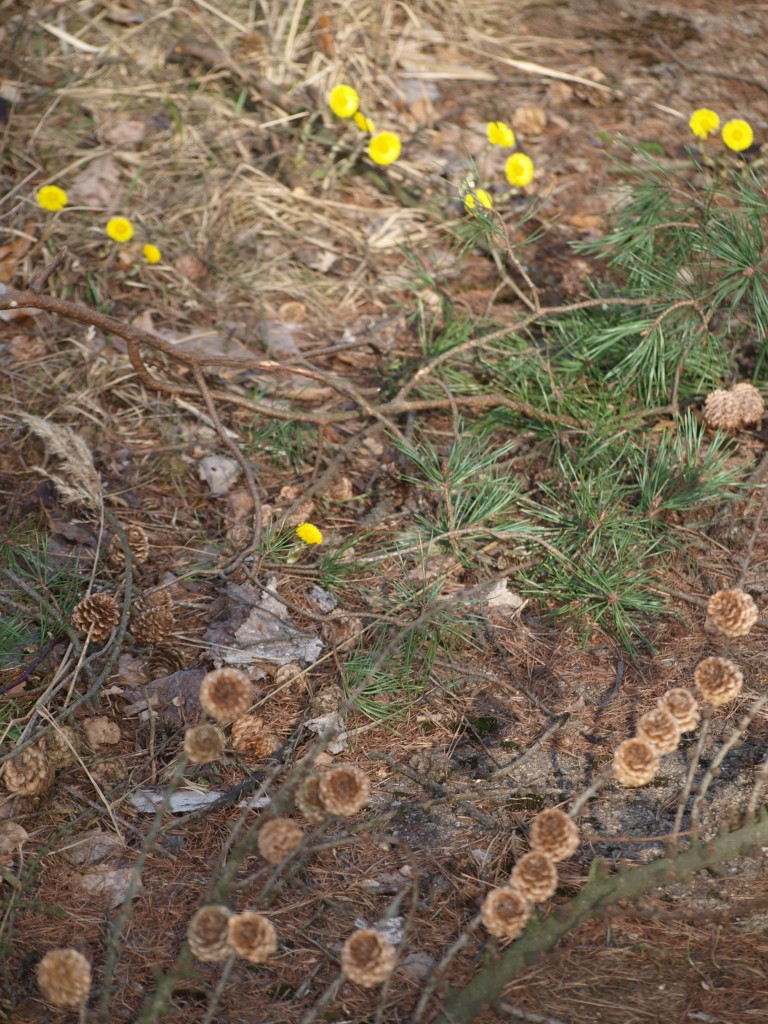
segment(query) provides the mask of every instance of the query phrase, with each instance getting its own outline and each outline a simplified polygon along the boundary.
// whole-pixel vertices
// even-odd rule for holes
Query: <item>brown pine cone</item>
[[[733,386],[731,392],[736,410],[742,425],[746,426],[759,422],[765,411],[765,403],[760,391],[751,384],[743,381]]]
[[[614,753],[613,770],[614,776],[622,786],[636,788],[644,785],[651,781],[659,769],[659,756],[655,747],[644,739],[632,738],[621,743]]]
[[[718,657],[709,657],[698,664],[694,673],[694,680],[703,699],[708,703],[714,706],[720,706],[733,700],[741,691],[743,684],[743,674],[736,664],[726,659]]]
[[[187,930],[187,936],[191,953],[200,962],[220,962],[226,960],[235,952],[229,941],[229,923],[232,913],[223,905],[210,905],[200,908],[190,919]]]
[[[530,916],[531,906],[521,891],[513,886],[504,886],[490,891],[485,898],[481,911],[482,922],[489,933],[495,936],[513,939],[519,936],[524,929]]]
[[[758,618],[758,609],[750,595],[743,590],[734,588],[718,591],[709,599],[707,611],[712,622],[722,633],[731,638],[741,637],[748,634]]]
[[[226,746],[226,739],[224,733],[216,726],[212,724],[204,724],[188,728],[185,733],[184,740],[184,750],[191,761],[203,764],[211,763],[221,756]]]
[[[131,623],[131,633],[137,642],[145,644],[158,644],[165,640],[173,631],[175,618],[172,598],[168,590],[159,590],[148,594],[137,600],[134,605]]]
[[[640,716],[637,727],[637,737],[646,740],[654,746],[659,754],[665,754],[675,750],[679,744],[681,732],[679,722],[670,711],[662,707],[658,707]]]
[[[85,598],[76,605],[72,612],[71,621],[77,631],[87,635],[90,629],[90,643],[102,643],[109,637],[120,618],[120,611],[113,595],[105,593],[97,593]]]
[[[137,564],[142,564],[147,561],[150,548],[147,534],[141,526],[130,524],[123,527],[133,560]],[[111,538],[107,553],[108,562],[117,568],[122,568],[125,563],[125,556],[119,537],[116,535]]]
[[[570,857],[576,850],[579,844],[579,836],[578,829],[573,819],[560,809],[552,808],[540,812],[534,819],[530,826],[529,841],[532,849],[543,853],[556,862]]]
[[[736,401],[731,392],[721,389],[717,389],[707,396],[703,408],[703,415],[706,423],[714,429],[731,430],[737,429],[742,422]]]
[[[318,825],[326,820],[328,813],[320,798],[319,789],[319,778],[315,776],[309,776],[298,787],[295,798],[296,807],[311,825]]]
[[[392,974],[396,961],[396,950],[390,941],[375,928],[358,929],[345,941],[341,954],[341,969],[345,977],[361,987],[371,988],[382,983]]]
[[[46,791],[53,781],[54,771],[52,763],[39,746],[35,745],[26,748],[5,763],[3,774],[3,781],[7,790],[11,793],[23,796],[36,796]]]
[[[264,719],[255,715],[244,715],[233,722],[231,729],[231,747],[248,759],[261,759],[270,755],[279,748],[279,741],[273,734],[264,732]]]
[[[264,916],[255,912],[247,911],[239,914],[235,914],[230,917],[228,926],[229,930],[228,934],[229,942],[238,955],[253,963],[259,963],[264,961],[276,951],[278,943],[277,934],[272,922]]]
[[[257,842],[259,853],[268,863],[276,865],[282,862],[292,851],[298,847],[305,837],[305,833],[291,820],[287,818],[279,817],[267,821],[258,832]]]
[[[81,954],[73,948],[62,948],[49,951],[37,965],[37,982],[41,993],[47,1002],[55,1006],[65,1008],[78,1008],[84,1004],[90,992],[92,975],[90,962]]]
[[[700,714],[695,696],[688,688],[679,687],[668,690],[658,701],[658,705],[671,713],[677,720],[681,733],[687,732],[696,728],[700,719]]]
[[[550,898],[556,891],[558,880],[557,870],[554,861],[544,853],[534,850],[522,856],[513,869],[510,881],[512,886],[517,888],[531,904],[540,903]]]
[[[153,647],[144,661],[144,671],[147,681],[151,682],[181,670],[186,666],[186,658],[180,648],[168,643],[160,643]]]
[[[341,765],[331,769],[320,778],[318,791],[321,802],[329,813],[340,816],[351,816],[368,803],[370,796],[370,782],[366,774],[354,765]]]
[[[54,770],[65,767],[75,763],[78,746],[75,730],[70,725],[57,725],[38,742],[37,746],[49,762]]]
[[[221,722],[226,722],[243,717],[252,705],[254,700],[252,683],[245,673],[235,668],[221,668],[207,673],[200,686],[199,699],[204,710],[207,714]]]

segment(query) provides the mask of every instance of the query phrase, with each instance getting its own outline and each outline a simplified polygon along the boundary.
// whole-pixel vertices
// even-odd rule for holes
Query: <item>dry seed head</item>
[[[200,962],[218,962],[228,959],[234,951],[229,942],[229,921],[232,913],[225,906],[217,905],[211,905],[200,908],[190,919],[187,930],[187,936],[191,953]]]
[[[681,734],[695,729],[700,719],[697,701],[691,690],[681,687],[669,689],[659,700],[658,705],[669,711],[677,719]]]
[[[71,765],[76,761],[77,737],[74,729],[68,725],[59,725],[41,739],[37,745],[38,748],[50,763],[54,771]]]
[[[203,724],[186,729],[184,740],[184,750],[190,760],[197,763],[206,764],[214,761],[222,755],[226,745],[226,739],[224,733],[216,726],[212,724]]]
[[[745,382],[734,385],[731,391],[736,409],[743,425],[749,425],[758,422],[764,413],[765,405],[762,395],[752,384]]]
[[[35,745],[26,748],[5,763],[3,778],[6,789],[11,793],[23,796],[36,796],[48,789],[53,780],[54,771],[52,763],[39,746]]]
[[[173,631],[175,618],[172,598],[168,590],[159,590],[146,595],[135,602],[131,622],[131,633],[137,642],[147,644],[158,644],[165,640]]]
[[[614,753],[613,769],[614,777],[622,786],[636,788],[644,785],[652,780],[659,768],[659,756],[654,746],[646,740],[638,738],[632,738],[621,743]]]
[[[708,425],[716,429],[733,430],[739,427],[741,423],[736,401],[731,393],[722,389],[717,389],[707,396],[703,408],[704,419]]]
[[[367,928],[355,931],[345,942],[341,954],[341,969],[345,977],[361,987],[371,988],[382,983],[392,974],[396,961],[396,949],[387,938],[375,929]]]
[[[147,561],[150,548],[147,534],[141,526],[130,524],[123,527],[133,560],[137,564],[142,564]],[[119,537],[116,535],[111,538],[107,554],[108,562],[119,569],[125,564],[125,556]]]
[[[277,934],[272,922],[264,916],[255,912],[247,911],[242,913],[231,915],[228,924],[228,937],[229,943],[238,955],[253,963],[259,963],[264,961],[276,951],[278,943]]]
[[[226,722],[243,717],[253,703],[253,687],[247,675],[238,669],[230,668],[221,668],[210,672],[202,679],[199,695],[200,703],[207,714],[219,721]]]
[[[523,894],[518,888],[511,886],[505,886],[493,890],[487,894],[482,906],[481,913],[482,922],[489,933],[495,936],[513,939],[520,935],[528,922],[531,910],[531,906]]]
[[[257,841],[259,853],[269,863],[276,865],[283,861],[293,850],[297,848],[305,837],[305,834],[291,819],[279,817],[266,822],[259,831]]]
[[[707,610],[710,618],[717,629],[730,638],[740,637],[748,634],[758,618],[758,610],[751,596],[742,590],[733,588],[719,591],[709,599]]]
[[[575,852],[579,844],[579,836],[576,824],[565,812],[555,807],[541,812],[534,818],[530,828],[529,841],[532,849],[543,853],[556,862],[568,858]]]
[[[76,605],[72,613],[72,624],[79,632],[86,634],[91,630],[90,639],[92,643],[103,643],[110,635],[120,618],[120,613],[116,600],[111,594],[99,593],[85,598]]]
[[[80,953],[73,948],[61,948],[49,951],[41,960],[37,968],[37,982],[41,993],[47,1002],[55,1006],[65,1008],[78,1008],[84,1004],[90,992],[92,975],[90,962]]]
[[[183,669],[186,663],[186,658],[180,649],[168,643],[161,643],[154,646],[144,662],[144,671],[148,681],[152,681],[172,674]]]
[[[540,903],[550,898],[554,893],[557,887],[558,878],[557,871],[554,861],[544,853],[534,850],[522,856],[513,869],[511,877],[511,884],[518,889],[530,903]]]
[[[727,703],[735,698],[741,691],[743,684],[743,674],[736,664],[726,659],[718,657],[708,657],[698,664],[694,673],[694,680],[703,699],[708,703],[714,706],[719,706]]]
[[[319,787],[320,779],[316,776],[309,776],[298,787],[295,798],[296,807],[311,825],[318,825],[325,821],[328,813],[320,798]]]
[[[642,715],[638,722],[637,729],[637,737],[643,739],[652,744],[660,755],[668,753],[675,750],[679,744],[681,732],[680,724],[673,714],[668,710],[662,707],[658,707]]]
[[[330,770],[319,780],[319,798],[329,813],[341,816],[351,816],[368,803],[370,796],[370,782],[366,774],[354,765],[341,765]]]

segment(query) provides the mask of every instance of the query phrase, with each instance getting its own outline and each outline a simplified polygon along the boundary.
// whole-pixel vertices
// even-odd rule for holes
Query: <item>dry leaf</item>
[[[198,468],[200,479],[204,481],[210,489],[212,496],[217,497],[227,493],[237,480],[241,472],[241,466],[234,460],[225,456],[209,455],[200,460]]]
[[[100,129],[100,134],[103,140],[112,145],[135,149],[143,140],[145,135],[145,127],[143,122],[139,119],[126,114],[119,114],[107,122]]]
[[[88,745],[93,749],[103,746],[113,745],[119,742],[122,736],[119,726],[113,721],[105,716],[101,716],[93,718],[84,719],[83,727]]]
[[[517,109],[514,113],[511,120],[512,126],[516,131],[529,138],[541,135],[544,131],[548,121],[546,111],[540,106],[524,106]]]
[[[84,440],[68,427],[56,424],[38,417],[23,413],[18,413],[19,418],[29,427],[31,431],[43,440],[49,453],[59,458],[64,476],[56,476],[38,468],[38,472],[52,480],[63,501],[69,504],[79,504],[97,511],[102,504],[101,479],[95,468],[91,454]]]
[[[106,909],[113,909],[123,903],[127,897],[133,874],[132,868],[114,868],[107,865],[98,865],[86,871],[81,873],[76,876],[79,886],[91,895],[99,897]]]
[[[83,171],[74,178],[68,189],[70,200],[87,206],[106,209],[115,209],[120,203],[123,197],[119,167],[113,156],[105,155],[94,159]]]
[[[0,822],[0,865],[11,867],[17,854],[20,853],[22,847],[29,838],[29,833],[18,823],[9,820]]]
[[[191,254],[183,254],[174,262],[174,266],[178,273],[187,278],[194,283],[200,281],[207,275],[207,270],[204,264],[195,256]]]
[[[120,854],[125,850],[122,843],[115,835],[97,830],[91,830],[67,838],[65,845],[59,851],[64,859],[72,866],[82,866],[96,864],[110,856]]]

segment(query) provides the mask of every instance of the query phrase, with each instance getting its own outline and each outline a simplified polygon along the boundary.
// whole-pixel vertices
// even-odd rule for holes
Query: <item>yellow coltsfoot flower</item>
[[[706,108],[699,108],[694,111],[689,120],[689,126],[693,134],[698,138],[705,139],[711,134],[717,131],[720,125],[720,120],[718,115],[710,109]]]
[[[478,208],[483,207],[489,210],[493,208],[493,200],[489,193],[484,189],[478,188],[471,192],[467,193],[464,197],[464,203],[465,209],[469,212],[481,212]]]
[[[505,165],[505,175],[510,185],[517,187],[523,187],[529,184],[532,180],[534,176],[534,166],[532,160],[526,155],[522,153],[515,153],[508,158]]]
[[[163,257],[159,248],[152,244],[146,244],[142,250],[145,260],[150,264],[156,264],[160,262]]]
[[[734,151],[739,152],[746,150],[753,144],[754,138],[754,134],[752,129],[748,122],[738,119],[734,119],[729,121],[724,125],[721,133],[723,141],[728,148]]]
[[[321,544],[323,540],[322,533],[317,527],[310,523],[303,523],[297,527],[295,532],[301,540],[310,545]]]
[[[368,155],[375,163],[381,166],[386,166],[397,160],[400,155],[402,147],[400,139],[395,133],[386,131],[378,134],[373,137],[368,147]]]
[[[116,242],[121,243],[129,242],[132,238],[134,233],[134,229],[130,219],[123,217],[113,217],[107,223],[105,230],[109,238]]]
[[[352,87],[345,84],[338,84],[331,92],[328,99],[329,105],[334,114],[341,118],[350,118],[357,112],[359,105],[359,97],[356,91]]]
[[[354,116],[353,121],[360,130],[369,134],[373,134],[375,130],[374,124],[372,120],[366,116],[359,110]]]
[[[488,124],[487,129],[487,136],[490,144],[508,148],[515,145],[515,135],[513,131],[505,122],[499,121],[493,121]]]
[[[38,205],[43,209],[49,212],[57,212],[64,208],[68,202],[68,197],[66,192],[61,188],[55,185],[48,185],[40,188],[37,193],[36,197]]]

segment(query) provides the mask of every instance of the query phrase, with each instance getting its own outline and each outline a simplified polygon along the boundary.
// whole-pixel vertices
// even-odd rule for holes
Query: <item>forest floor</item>
[[[94,988],[83,1019],[133,1022],[179,954],[190,916],[207,897],[237,821],[255,816],[233,803],[210,810],[199,801],[278,778],[317,738],[306,724],[344,707],[342,739],[318,756],[319,766],[354,762],[372,779],[370,811],[318,839],[312,858],[268,899],[281,948],[266,964],[201,964],[177,979],[161,1019],[186,1022],[410,1021],[430,971],[525,849],[525,827],[542,807],[563,805],[585,786],[668,687],[690,685],[695,664],[718,647],[704,609],[709,595],[740,580],[762,608],[768,580],[759,486],[707,511],[704,522],[676,519],[681,555],[646,561],[648,603],[639,605],[628,639],[609,617],[548,595],[535,542],[487,522],[456,531],[457,503],[491,473],[498,488],[547,503],[552,446],[583,427],[516,388],[499,355],[472,339],[522,322],[534,306],[559,309],[592,299],[606,266],[572,245],[601,239],[627,189],[617,141],[625,138],[665,168],[691,162],[690,112],[702,105],[751,122],[759,143],[768,129],[768,7],[751,3],[688,2],[429,0],[401,3],[109,0],[0,0],[0,46],[8,55],[0,84],[0,283],[21,290],[66,246],[45,293],[95,311],[89,324],[48,311],[0,319],[0,554],[5,594],[0,633],[0,758],[62,713],[78,734],[78,757],[39,798],[0,797],[0,1018],[19,1024],[75,1019],[40,998],[34,968],[48,948],[76,945],[94,964]],[[590,920],[514,980],[498,1009],[480,1011],[477,1021],[768,1023],[768,922],[764,858],[758,854]],[[124,575],[104,557],[112,530],[55,484],[64,472],[29,416],[75,431],[89,449],[109,513],[148,534],[150,558],[133,568],[133,594],[170,593],[176,619],[160,653],[123,630],[79,660],[62,625],[89,588],[126,598]],[[270,612],[290,637],[276,655],[261,635],[237,655],[256,685],[257,711],[278,749],[255,763],[232,750],[214,764],[191,767],[151,846],[143,841],[177,762],[185,727],[200,721],[199,680],[238,646],[248,610],[264,604],[263,587],[280,597]],[[695,740],[664,760],[663,774],[642,790],[607,787],[581,814],[582,846],[562,867],[555,908],[581,890],[595,856],[616,867],[645,862],[663,852]],[[346,935],[394,907],[409,935],[407,953],[384,996],[347,984],[322,1007]],[[765,755],[768,720],[761,710],[713,783],[700,827],[713,835],[750,786]],[[403,139],[402,158],[384,169],[366,158],[364,135],[329,112],[326,96],[338,81],[354,85],[367,116]],[[763,622],[737,652],[747,680],[742,696],[714,719],[702,756],[709,759],[765,681],[766,634]],[[510,193],[503,178],[505,151],[487,144],[489,120],[508,121],[536,168],[533,183]],[[506,256],[476,238],[461,195],[477,181],[490,191],[509,244]],[[243,908],[260,901],[271,869],[252,856],[238,873],[231,899]],[[487,953],[488,936],[476,931],[446,971],[451,985],[464,986]],[[766,452],[765,424],[729,452],[728,466],[747,480]],[[158,337],[183,358],[143,345],[140,364],[99,314]],[[138,857],[144,857],[140,886],[130,894],[108,1001],[100,981]],[[55,215],[37,207],[36,189],[52,182],[67,190],[70,205]],[[135,236],[122,246],[107,239],[103,224],[116,214],[131,219]],[[652,439],[670,423],[669,395],[642,427]],[[322,545],[302,545],[292,531],[306,521],[322,529]],[[203,392],[195,379],[206,359],[250,359],[248,367],[206,364]],[[146,242],[162,250],[156,265],[141,256]],[[431,1021],[441,1005],[439,988],[422,1019]],[[234,444],[252,469],[251,483],[231,451]],[[685,400],[697,414],[707,390]]]

